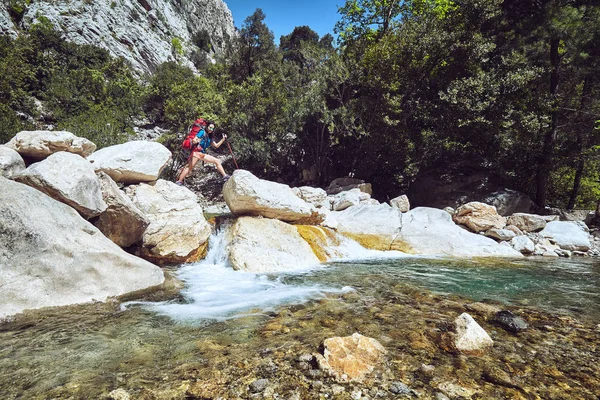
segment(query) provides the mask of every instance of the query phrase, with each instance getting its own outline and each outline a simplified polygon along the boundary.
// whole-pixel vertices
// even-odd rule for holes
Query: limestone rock
[[[149,224],[148,218],[136,207],[128,196],[123,193],[112,179],[106,173],[100,172],[98,174],[101,186],[103,198],[108,207],[97,219],[94,224],[105,236],[121,247],[128,247],[138,242],[142,239],[144,233]]]
[[[124,251],[102,235],[99,230],[79,216],[75,210],[26,185],[0,177],[0,283],[0,317],[12,315],[28,309],[88,302],[95,300],[104,301],[107,297],[115,296],[161,284],[164,279],[162,271],[157,267]]]
[[[482,202],[496,207],[497,212],[502,216],[507,216],[521,212],[529,212],[534,205],[533,201],[524,193],[509,189],[504,188],[496,191],[485,196]]]
[[[511,239],[510,243],[513,248],[517,251],[523,254],[532,254],[535,250],[535,245],[531,239],[526,236],[522,235],[523,236],[517,236]]]
[[[539,233],[543,236],[549,239],[564,250],[577,251],[586,251],[590,249],[591,245],[587,228],[582,222],[566,221],[554,221],[548,223],[544,229]]]
[[[390,205],[395,208],[397,208],[402,212],[408,212],[410,209],[410,203],[408,198],[406,195],[402,195],[390,200]]]
[[[234,269],[258,273],[287,271],[307,268],[319,264],[319,260],[309,245],[301,236],[295,226],[273,219],[249,217],[239,217],[230,230],[229,261]]]
[[[346,177],[341,177],[343,178],[338,178],[332,181],[326,190],[328,195],[334,195],[344,191],[348,191],[356,188],[365,193],[372,195],[372,188],[370,183],[366,183],[362,180],[354,178]]]
[[[456,330],[455,346],[458,351],[464,354],[471,355],[477,355],[482,353],[489,348],[493,346],[493,341],[484,329],[467,313],[463,313],[454,321]]]
[[[203,214],[202,209],[197,202],[197,196],[186,188],[164,180],[159,180],[152,185],[143,183],[139,185],[127,187],[126,192],[140,211],[144,213],[150,222],[143,236],[142,245],[137,254],[147,259],[160,264],[172,264],[196,261],[202,257],[207,247],[211,229]]]
[[[326,206],[324,207],[329,208],[329,205],[327,201],[327,194],[324,190],[320,188],[316,188],[308,186],[302,186],[304,187],[292,188],[292,191],[300,198],[306,202],[318,207]]]
[[[223,197],[229,208],[234,215],[262,216],[267,218],[278,219],[286,222],[308,224],[318,224],[322,222],[325,216],[319,213],[315,207],[296,196],[290,187],[286,185],[257,178],[250,172],[243,170],[236,170],[223,187]]]
[[[24,183],[37,189],[53,198],[74,208],[83,216],[88,219],[96,216],[105,211],[108,205],[103,201],[99,180],[89,162],[80,156],[75,154],[64,152],[58,152],[41,161],[31,165],[15,179],[20,182]]]
[[[541,230],[546,226],[546,222],[542,216],[537,215],[533,214],[519,213],[515,213],[508,218],[507,224],[512,225],[525,232],[535,232]]]
[[[338,232],[355,240],[365,247],[370,249],[381,250],[402,250],[402,243],[396,243],[396,239],[399,235],[402,224],[402,214],[398,209],[393,208],[386,204],[380,205],[361,205],[352,207],[340,212],[332,212],[333,217],[338,221]]]
[[[96,171],[102,171],[106,173],[116,182],[121,182],[129,184],[136,184],[142,182],[147,182],[156,181],[163,169],[171,158],[171,153],[164,145],[154,142],[136,141],[132,141],[123,144],[107,147],[100,150],[91,155],[88,159],[92,164]]]
[[[21,156],[37,160],[41,160],[57,152],[67,152],[77,154],[83,157],[87,157],[96,150],[96,145],[87,139],[78,137],[70,132],[64,131],[21,131],[6,144],[9,147],[18,152]]]
[[[387,351],[377,340],[355,333],[351,336],[345,337],[337,337],[326,339],[323,344],[324,348],[324,355],[318,354],[316,356],[320,369],[327,372],[338,380],[344,382],[363,382],[376,367],[384,362]]]
[[[342,211],[352,206],[360,205],[361,203],[370,199],[370,195],[367,193],[361,192],[357,187],[348,191],[344,191],[339,193],[334,196],[333,211]]]
[[[492,239],[473,233],[461,228],[453,222],[450,214],[442,210],[424,207],[417,207],[406,213],[402,213],[402,228],[395,240],[396,248],[413,254],[436,255],[442,255],[460,257],[522,257],[522,255],[509,247],[502,246]]]
[[[499,215],[497,212],[495,207],[479,202],[470,202],[458,208],[453,216],[453,220],[458,224],[465,225],[475,233],[484,232],[490,229],[502,229],[506,224],[506,218]]]
[[[112,56],[125,58],[140,73],[152,73],[156,66],[167,61],[176,61],[193,69],[192,52],[199,50],[193,43],[194,36],[204,31],[208,34],[211,46],[211,54],[222,54],[229,40],[236,36],[232,14],[223,0],[162,0],[148,1],[144,0],[92,1],[85,0],[53,1],[31,0],[28,4],[21,26],[26,29],[39,20],[38,16],[43,16],[70,42],[98,46],[108,50]],[[181,54],[174,50],[173,38],[178,38],[181,45]],[[0,30],[10,29],[0,17]],[[0,16],[5,12],[6,7],[3,1],[0,5]]]
[[[11,179],[17,175],[21,172],[26,168],[23,158],[19,154],[19,153],[9,147],[4,145],[0,145],[0,176]]]
[[[494,228],[489,230],[485,233],[486,236],[503,241],[509,241],[517,235],[512,230],[504,229],[498,229]]]

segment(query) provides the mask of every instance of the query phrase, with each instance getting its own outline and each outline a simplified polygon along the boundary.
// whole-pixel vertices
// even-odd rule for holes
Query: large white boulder
[[[16,180],[38,189],[49,196],[74,208],[83,216],[88,219],[97,216],[106,210],[107,206],[103,199],[99,180],[90,163],[79,155],[66,152],[59,152],[53,154],[41,161],[33,164],[15,178]]]
[[[171,153],[166,147],[161,144],[156,142],[136,141],[132,141],[123,144],[107,147],[99,150],[87,158],[97,171],[102,171],[108,174],[114,181],[132,184],[143,182],[147,182],[156,181],[160,174],[171,158]]]
[[[207,247],[211,229],[203,214],[203,210],[197,202],[197,196],[188,189],[161,179],[152,184],[143,183],[139,185],[126,187],[126,192],[140,211],[144,213],[150,222],[143,235],[142,244],[138,254],[147,259],[159,264],[171,264],[196,261],[203,256]]]
[[[286,185],[260,179],[245,170],[236,170],[223,187],[223,194],[225,202],[233,214],[238,215],[261,216],[292,223],[313,224],[319,224],[324,220],[324,216],[312,205],[295,195],[291,188]]]
[[[535,250],[535,245],[533,241],[528,237],[524,235],[520,235],[515,237],[511,239],[510,243],[513,248],[523,254],[532,254]]]
[[[26,167],[23,159],[19,153],[9,147],[4,145],[0,145],[0,176],[11,179],[18,174],[23,171]]]
[[[402,214],[398,209],[385,204],[379,205],[362,205],[350,207],[340,212],[331,212],[332,216],[338,222],[337,231],[342,234],[355,240],[365,247],[370,249],[383,250],[403,250],[402,243],[396,241],[402,226]]]
[[[496,241],[487,237],[467,231],[454,223],[450,214],[443,210],[424,207],[418,207],[402,215],[402,227],[398,236],[395,240],[398,249],[414,254],[455,256],[460,257],[523,257],[520,253],[509,247],[499,245]]]
[[[114,181],[105,173],[99,171],[98,176],[101,184],[102,194],[103,198],[108,207],[94,222],[94,225],[108,238],[121,247],[128,247],[138,242],[142,239],[144,233],[149,224],[149,220],[134,204],[129,197],[122,192]]]
[[[584,223],[572,221],[554,221],[548,223],[540,233],[540,234],[556,244],[563,250],[580,251],[588,251],[591,246],[587,229]]]
[[[95,300],[103,301],[111,296],[115,296],[161,284],[164,279],[162,271],[154,265],[127,253],[105,237],[99,230],[79,216],[75,210],[26,185],[0,177],[0,318],[28,309],[88,302]]]
[[[496,208],[487,204],[479,202],[471,202],[457,208],[457,209],[453,215],[453,220],[458,224],[465,225],[474,232],[478,233],[487,231],[491,229],[501,229],[505,227],[506,223],[506,218],[501,216],[497,213]]]
[[[273,219],[249,217],[239,217],[230,229],[229,261],[234,269],[257,273],[291,271],[310,267],[319,264],[319,260],[309,245],[302,237],[295,226]]]
[[[78,137],[71,132],[63,131],[21,131],[6,144],[9,147],[16,151],[22,156],[37,160],[43,159],[54,153],[62,151],[77,154],[83,157],[87,157],[96,150],[96,145],[87,139]]]

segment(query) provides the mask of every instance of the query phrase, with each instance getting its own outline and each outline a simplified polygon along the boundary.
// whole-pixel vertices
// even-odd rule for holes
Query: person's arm
[[[225,134],[223,134],[222,139],[218,142],[214,142],[212,143],[213,147],[218,148],[223,144],[227,137],[227,135]]]

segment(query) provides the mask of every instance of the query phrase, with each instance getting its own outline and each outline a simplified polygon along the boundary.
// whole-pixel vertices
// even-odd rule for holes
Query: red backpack
[[[202,118],[198,118],[191,127],[187,136],[184,140],[182,144],[182,147],[187,150],[190,150],[193,146],[192,140],[197,134],[200,130],[205,128],[207,124],[206,122],[207,121]]]

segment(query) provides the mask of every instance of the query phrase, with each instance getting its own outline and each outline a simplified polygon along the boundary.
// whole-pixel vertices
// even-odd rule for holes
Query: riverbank
[[[121,398],[140,399],[246,399],[250,398],[285,399],[365,399],[409,397],[426,399],[463,398],[562,399],[566,398],[595,399],[600,395],[600,356],[598,352],[600,333],[596,318],[544,312],[529,306],[508,306],[495,302],[477,303],[466,297],[436,294],[415,285],[378,272],[364,272],[351,283],[353,290],[324,296],[301,304],[289,304],[271,308],[246,310],[245,316],[217,321],[178,322],[140,307],[123,308],[117,301],[28,312],[0,326],[0,340],[4,345],[0,353],[0,391],[8,398],[48,399]],[[350,335],[355,332],[376,339],[387,349],[386,359],[364,383],[339,383],[318,368],[314,358],[325,338]],[[469,312],[494,340],[494,346],[482,356],[472,357],[456,354],[445,345],[444,337],[455,318],[464,312]],[[527,330],[513,334],[492,323],[490,317],[496,309],[508,309],[525,320],[529,326]],[[148,300],[157,301],[168,297],[181,301],[176,285],[169,290],[147,294]],[[303,276],[285,277],[286,284],[320,281],[320,272]]]

